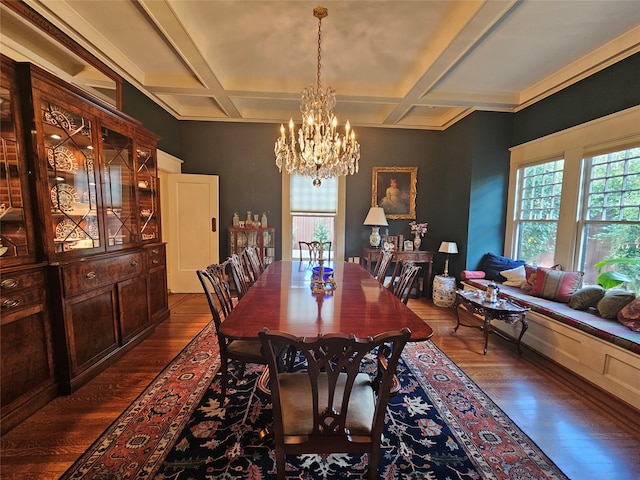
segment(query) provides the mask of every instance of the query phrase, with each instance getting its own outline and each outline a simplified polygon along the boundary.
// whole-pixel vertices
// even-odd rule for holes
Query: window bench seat
[[[605,319],[587,311],[574,310],[565,304],[528,295],[518,288],[500,285],[500,297],[506,298],[531,309],[527,314],[529,328],[522,339],[522,344],[537,352],[640,411],[640,332],[635,332],[615,320]],[[518,326],[497,322],[491,326],[514,338],[518,336]],[[489,281],[482,279],[467,279],[462,282],[465,289],[485,289]]]

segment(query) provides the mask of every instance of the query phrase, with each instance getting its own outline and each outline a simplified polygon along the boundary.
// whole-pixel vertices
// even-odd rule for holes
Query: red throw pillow
[[[535,296],[565,303],[569,301],[570,297],[580,286],[584,272],[569,272],[541,267],[538,267],[534,286],[532,290],[529,294]]]

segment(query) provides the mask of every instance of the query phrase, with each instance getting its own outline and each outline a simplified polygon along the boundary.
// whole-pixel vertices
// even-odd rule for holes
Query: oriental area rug
[[[271,438],[260,434],[269,430],[272,417],[270,397],[265,388],[262,366],[248,365],[242,377],[238,379],[239,367],[232,361],[226,401],[221,405],[218,347],[214,327],[210,324],[190,343],[61,478],[66,479],[150,479],[154,480],[203,479],[275,479],[275,457]],[[390,399],[385,422],[378,473],[379,479],[474,480],[487,479],[556,480],[568,479],[552,462],[441,350],[429,341],[407,344],[397,371],[402,390]],[[366,471],[366,458],[361,455],[334,454],[287,456],[287,479],[363,479]]]

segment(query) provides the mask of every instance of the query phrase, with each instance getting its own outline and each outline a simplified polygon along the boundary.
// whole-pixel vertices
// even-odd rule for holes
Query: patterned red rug
[[[261,439],[259,432],[268,427],[271,417],[270,397],[261,388],[262,366],[248,366],[241,380],[235,377],[236,370],[232,368],[227,403],[220,405],[218,348],[213,327],[207,326],[172,362],[61,478],[66,479],[188,479],[192,478],[263,479],[275,477],[275,462],[270,438]],[[407,345],[398,372],[402,390],[390,400],[385,426],[379,470],[380,479],[479,479],[558,480],[567,478],[525,434],[440,350],[430,342]],[[287,458],[287,478],[363,478],[366,463],[360,455],[305,455]]]

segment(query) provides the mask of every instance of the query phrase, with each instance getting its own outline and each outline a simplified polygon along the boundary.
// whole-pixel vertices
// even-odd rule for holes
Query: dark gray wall
[[[346,236],[346,256],[359,256],[362,247],[367,245],[370,229],[361,225],[371,203],[372,166],[418,166],[418,176],[416,210],[418,222],[429,222],[429,231],[423,241],[424,249],[436,251],[442,240],[456,241],[461,253],[450,258],[450,272],[455,275],[464,268],[475,268],[482,255],[488,251],[503,253],[509,166],[509,147],[640,104],[640,54],[636,54],[515,114],[505,113],[475,112],[443,132],[416,130],[374,128],[356,128],[362,151],[360,174],[347,177]],[[228,254],[228,240],[225,228],[231,224],[233,211],[245,216],[247,210],[268,215],[270,224],[278,227],[276,257],[281,258],[281,178],[274,163],[273,146],[279,130],[279,125],[211,122],[177,121],[130,85],[124,85],[123,96],[126,113],[142,121],[146,127],[162,136],[158,147],[184,160],[183,173],[216,174],[220,176],[220,196],[221,258]],[[390,234],[410,235],[408,220],[391,220]],[[434,272],[442,272],[444,261],[443,254],[435,254]]]
[[[155,133],[161,137],[158,143],[158,148],[178,158],[183,158],[179,128],[180,121],[177,120],[170,114],[156,104],[129,83],[123,81],[122,94],[123,112],[142,122],[145,128]]]
[[[513,123],[513,115],[508,113],[475,112],[443,132],[441,164],[442,168],[438,175],[446,189],[440,192],[441,200],[436,220],[443,230],[438,232],[437,239],[457,242],[459,254],[450,256],[449,272],[454,276],[466,268],[474,269],[485,252],[503,253],[505,221],[508,188],[509,160]],[[433,268],[437,272],[443,271],[444,255],[436,255]]]
[[[249,209],[254,213],[266,213],[269,225],[277,228],[276,239],[276,257],[281,259],[281,235],[282,227],[281,204],[281,175],[275,165],[274,144],[279,131],[279,126],[268,124],[202,122],[182,122],[180,132],[183,145],[183,173],[220,175],[220,258],[227,258],[229,250],[227,228],[232,222],[233,213],[237,211],[242,219],[246,218],[246,213]]]
[[[522,110],[515,114],[513,146],[593,120],[640,104],[640,53],[637,53],[601,71]]]

